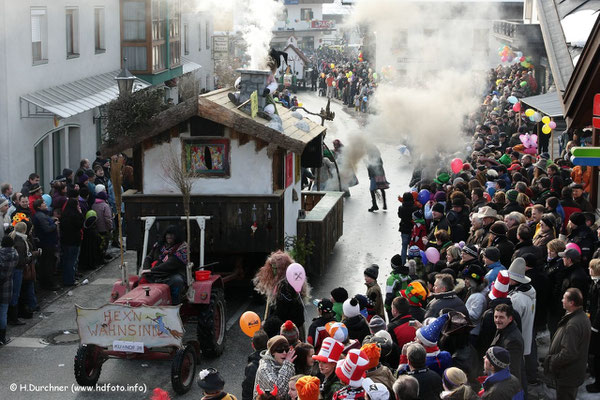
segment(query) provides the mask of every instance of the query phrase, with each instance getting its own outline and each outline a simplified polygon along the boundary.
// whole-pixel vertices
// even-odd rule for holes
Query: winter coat
[[[415,337],[416,331],[415,327],[409,325],[409,322],[414,319],[412,315],[407,314],[405,315],[400,315],[392,319],[387,326],[387,330],[391,337],[393,342],[401,349],[406,343],[413,341]]]
[[[40,210],[34,215],[33,220],[34,232],[35,236],[39,242],[39,247],[44,248],[51,248],[55,249],[58,245],[58,235],[57,226],[55,222],[46,212]]]
[[[524,350],[523,355],[526,356],[530,354],[531,350],[533,332],[536,301],[536,292],[532,285],[528,284],[519,284],[518,286],[512,287],[509,293],[514,311],[521,317],[522,327],[521,331],[523,340]]]
[[[71,215],[65,215],[61,216],[60,221],[60,239],[61,245],[66,246],[80,246],[82,239],[82,230],[84,219],[83,215],[79,213]]]
[[[507,215],[511,212],[515,211],[523,214],[524,212],[524,208],[519,203],[515,202],[511,202],[509,201],[502,210],[498,211],[500,215]]]
[[[378,366],[366,372],[366,377],[370,378],[376,383],[380,383],[384,385],[388,390],[390,394],[394,393],[393,390],[393,385],[395,381],[395,377],[394,376],[388,367],[379,364]]]
[[[400,273],[393,270],[388,277],[386,281],[386,285],[385,306],[386,311],[391,312],[391,307],[393,299],[401,295],[400,291],[406,289],[411,281],[410,275],[404,275]]]
[[[533,245],[533,241],[523,241],[516,244],[511,261],[512,262],[515,258],[520,257],[524,257],[522,256],[529,253],[535,255],[537,259],[542,259],[542,254],[539,248]],[[510,264],[507,265],[510,266]]]
[[[550,300],[549,295],[549,280],[545,272],[539,267],[526,269],[526,276],[531,279],[531,284],[535,290],[536,294],[534,327],[543,330],[543,328],[546,324],[546,316],[548,304]]]
[[[563,295],[562,288],[562,281],[567,269],[564,266],[562,258],[556,257],[546,262],[545,270],[544,270],[548,278],[548,300],[547,308],[549,314],[562,314],[563,312],[561,300]]]
[[[423,241],[423,238],[427,237],[427,229],[424,223],[415,222],[412,229],[411,234],[410,246],[416,245],[418,247],[422,250],[425,250],[425,245]]]
[[[110,207],[106,201],[98,198],[93,202],[92,208],[97,214],[96,231],[99,233],[105,233],[110,232],[113,228],[113,220],[112,213]]]
[[[367,298],[371,300],[374,303],[373,308],[368,310],[370,316],[379,315],[385,322],[385,316],[384,303],[382,294],[381,289],[379,285],[376,281],[374,281],[367,285],[367,290],[366,294]]]
[[[19,269],[23,270],[27,264],[32,261],[31,257],[31,251],[33,250],[33,246],[30,240],[26,235],[22,234],[16,234],[14,238],[14,247],[18,254],[19,258],[15,269]]]
[[[425,311],[422,307],[413,305],[409,305],[409,312],[415,320],[420,321],[418,322],[423,322],[423,321],[425,317]]]
[[[483,393],[481,397],[482,399],[491,400],[524,400],[524,395],[519,379],[510,373],[508,369],[503,369],[489,376],[483,383]]]
[[[323,379],[320,386],[320,399],[325,400],[331,400],[336,392],[342,389],[344,385],[339,379],[334,370],[330,376]]]
[[[587,226],[583,225],[573,229],[567,237],[569,242],[577,244],[581,250],[582,262],[587,265],[587,263],[591,258],[591,256],[594,250],[594,246],[596,238],[593,231]]]
[[[313,319],[311,324],[308,330],[307,343],[314,345],[315,353],[319,353],[318,352],[324,339],[329,336],[324,326],[329,322],[335,322],[335,318],[330,316],[321,316]]]
[[[480,334],[477,339],[475,346],[478,352],[480,359],[484,355],[494,338],[496,333],[496,327],[494,321],[494,308],[500,304],[505,304],[512,305],[511,299],[507,297],[505,298],[497,298],[488,302],[488,308],[484,313],[482,317]],[[515,313],[514,319],[519,329],[520,329],[521,323],[520,316]]]
[[[504,265],[499,262],[495,262],[495,263],[485,266],[490,270],[486,273],[485,278],[488,282],[489,286],[491,286],[496,279],[498,274],[501,270],[505,270],[506,268]]]
[[[591,326],[590,321],[583,309],[584,308],[580,308],[575,311],[568,313],[562,317],[558,324],[558,327],[552,339],[547,357],[544,362],[544,370],[554,378],[558,386],[566,386],[570,387],[579,386],[583,383],[586,377],[587,356],[591,333]]]
[[[480,292],[472,293],[467,299],[465,305],[466,309],[467,308],[469,320],[474,324],[474,328],[469,332],[473,335],[478,335],[480,331],[481,327],[481,319],[485,310],[487,309],[487,296],[488,290],[487,288]]]
[[[0,250],[0,304],[9,304],[12,296],[13,288],[13,281],[12,276],[19,259],[19,255],[13,247],[2,247]]]
[[[349,339],[357,339],[361,344],[366,336],[370,335],[370,332],[368,324],[365,318],[361,315],[357,315],[357,316],[346,318],[342,321],[346,326],[348,330],[348,335]]]
[[[304,330],[303,326],[305,321],[304,312],[304,305],[301,297],[289,283],[285,279],[280,282],[278,288],[274,306],[270,307],[270,311],[269,314],[275,315],[283,321],[290,320],[297,326],[299,330]],[[302,332],[300,337],[303,337]]]
[[[256,384],[263,390],[272,390],[276,384],[278,388],[278,399],[288,399],[287,391],[289,379],[295,374],[295,368],[293,363],[288,360],[284,360],[280,366],[266,349],[261,352],[261,357],[256,374],[253,391],[253,399],[257,398]]]
[[[425,318],[432,317],[438,317],[442,309],[449,309],[461,312],[465,315],[468,315],[468,311],[463,302],[456,294],[453,290],[450,292],[440,293],[431,295],[432,299],[428,305],[426,309]]]
[[[591,336],[589,353],[600,357],[600,280],[596,279],[591,283],[588,297],[588,301],[586,310],[590,317],[592,332]]]
[[[254,388],[254,384],[261,357],[261,351],[255,351],[249,355],[247,360],[248,362],[245,368],[245,372],[244,379],[242,383],[242,400],[252,400]]]
[[[402,373],[413,377],[419,382],[419,400],[439,400],[440,394],[443,390],[441,376],[427,367],[422,369],[402,372]]]
[[[399,227],[399,231],[404,234],[411,234],[413,227],[413,221],[412,216],[413,212],[417,210],[414,203],[408,203],[398,206],[398,216],[400,219]]]
[[[333,310],[335,314],[335,319],[338,323],[339,322],[342,320],[343,316],[343,303],[338,302],[334,302],[333,305]]]
[[[513,319],[513,321],[503,329],[497,331],[492,341],[490,346],[500,346],[507,350],[510,354],[510,360],[509,369],[511,374],[514,375],[521,383],[521,372],[523,364],[523,359],[524,343],[522,335]]]
[[[588,290],[590,282],[590,279],[586,270],[581,264],[577,263],[569,267],[565,267],[564,274],[562,277],[561,290],[559,299],[562,299],[563,294],[565,293],[568,288],[574,287],[580,289],[583,295],[585,304],[587,300]]]
[[[515,248],[515,245],[506,237],[496,236],[492,241],[491,246],[497,247],[500,252],[500,263],[505,266],[509,266],[512,260],[512,256]]]
[[[540,230],[533,240],[533,245],[539,248],[539,252],[543,257],[538,264],[540,264],[542,259],[546,259],[547,253],[547,249],[546,245],[555,238],[554,232],[551,231],[547,232],[543,232]]]

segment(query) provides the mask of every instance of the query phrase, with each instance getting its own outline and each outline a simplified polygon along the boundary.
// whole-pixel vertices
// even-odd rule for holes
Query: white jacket
[[[513,309],[518,313],[521,318],[522,326],[522,333],[524,344],[524,356],[531,354],[531,348],[533,337],[533,333],[536,299],[536,290],[529,284],[520,284],[510,291],[508,296],[511,300]]]

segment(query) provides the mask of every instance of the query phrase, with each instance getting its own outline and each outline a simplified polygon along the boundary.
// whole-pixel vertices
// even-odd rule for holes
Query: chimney
[[[237,71],[241,73],[240,94],[239,101],[242,103],[249,99],[251,94],[256,90],[258,93],[259,110],[263,109],[265,105],[265,99],[262,94],[267,85],[267,79],[270,74],[269,70],[238,69]],[[251,108],[248,104],[247,109]]]

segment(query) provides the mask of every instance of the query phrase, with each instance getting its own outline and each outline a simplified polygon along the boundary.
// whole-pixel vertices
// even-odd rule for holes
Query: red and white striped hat
[[[353,349],[348,352],[346,359],[338,361],[336,369],[336,374],[341,381],[345,384],[354,387],[361,387],[363,379],[369,363],[369,359],[363,350]]]
[[[334,362],[338,362],[342,353],[344,349],[344,345],[331,337],[328,337],[323,340],[318,355],[313,355],[312,358],[318,361],[328,363]]]
[[[497,277],[492,286],[492,288],[488,295],[490,299],[503,298],[508,297],[509,288],[509,284],[510,280],[508,270],[502,270],[498,273]]]

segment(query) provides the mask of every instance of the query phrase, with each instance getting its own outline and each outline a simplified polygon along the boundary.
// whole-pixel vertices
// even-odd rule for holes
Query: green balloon
[[[521,87],[524,87],[528,84],[527,83],[526,81],[522,81],[520,84]]]

